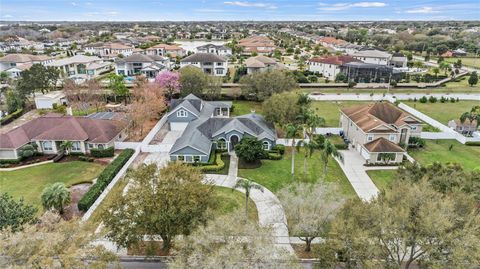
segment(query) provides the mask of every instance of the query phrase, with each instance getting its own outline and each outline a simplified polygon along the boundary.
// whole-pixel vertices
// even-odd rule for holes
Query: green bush
[[[421,103],[427,103],[428,100],[426,96],[424,96],[420,98],[419,101]]]
[[[94,160],[94,158],[86,156],[84,156],[80,155],[79,158],[80,161],[91,162],[95,161]]]
[[[109,157],[113,157],[114,155],[114,149],[113,147],[109,147],[105,149],[97,149],[95,148],[90,150],[91,155],[94,157],[98,158]]]
[[[6,116],[1,119],[0,120],[0,125],[5,125],[11,122],[21,116],[23,113],[24,112],[23,109],[18,109],[18,110]]]
[[[210,164],[201,166],[200,168],[203,173],[214,172],[220,171],[221,170],[225,167],[225,163],[223,161],[221,157],[221,153],[217,153],[215,156],[215,164]]]
[[[78,203],[78,209],[82,211],[87,211],[93,204],[103,191],[113,179],[121,169],[134,153],[134,149],[126,149],[107,166],[98,177],[96,182],[85,194]]]
[[[334,146],[335,146],[337,150],[343,150],[348,149],[348,145],[345,143],[341,144],[334,144]]]
[[[2,159],[1,161],[0,159],[0,164],[16,164],[20,163],[20,160],[18,159]]]
[[[280,152],[278,153],[282,155],[285,153],[285,146],[281,144],[278,144],[274,146],[272,150]]]
[[[271,160],[278,160],[282,159],[282,155],[278,152],[268,152],[268,159]]]
[[[469,141],[465,143],[465,145],[470,146],[480,146],[480,141]]]

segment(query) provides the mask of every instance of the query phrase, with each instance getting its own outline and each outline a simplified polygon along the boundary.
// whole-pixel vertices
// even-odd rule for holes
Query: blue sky
[[[391,1],[375,0],[371,1],[361,0],[357,1],[329,0],[320,1],[306,0],[260,0],[230,1],[208,0],[84,0],[0,0],[0,20],[47,20],[58,21],[62,20],[75,21],[160,21],[243,20],[311,20],[319,21],[378,20],[480,20],[480,0],[463,0],[453,1],[431,0],[395,0]]]

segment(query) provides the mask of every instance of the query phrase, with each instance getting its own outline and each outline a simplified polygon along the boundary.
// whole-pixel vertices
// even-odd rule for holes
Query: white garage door
[[[183,131],[186,127],[188,124],[188,122],[171,122],[170,125],[170,130],[173,131]]]

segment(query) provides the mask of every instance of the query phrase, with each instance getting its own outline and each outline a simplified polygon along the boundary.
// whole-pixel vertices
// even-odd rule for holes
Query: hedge
[[[271,160],[278,160],[282,159],[282,157],[281,153],[277,152],[268,152],[268,159]]]
[[[6,116],[1,119],[0,120],[0,125],[5,125],[11,122],[21,116],[23,113],[24,112],[23,109],[19,109],[14,112]]]
[[[134,153],[134,149],[126,149],[107,166],[98,177],[96,182],[85,194],[78,203],[78,209],[82,211],[86,211],[90,208],[100,195],[121,169]]]
[[[20,163],[20,159],[2,159],[1,161],[0,159],[0,164],[16,164]]]
[[[105,149],[99,149],[95,148],[90,150],[91,155],[94,157],[98,158],[109,157],[113,157],[114,155],[114,149],[113,147],[109,147]]]
[[[205,173],[210,172],[216,172],[221,170],[225,167],[225,163],[223,161],[221,157],[221,153],[217,153],[215,157],[215,164],[211,164],[202,166],[200,166],[201,171]]]
[[[348,145],[345,143],[341,144],[335,144],[333,145],[337,148],[335,149],[342,150],[348,149]]]
[[[79,155],[81,156],[78,157],[80,161],[91,162],[95,161],[94,160],[94,158],[86,156]]]
[[[480,141],[467,141],[465,144],[465,145],[470,146],[480,146]]]
[[[282,155],[285,153],[285,146],[281,144],[278,144],[274,146],[272,150],[280,152],[278,153]]]

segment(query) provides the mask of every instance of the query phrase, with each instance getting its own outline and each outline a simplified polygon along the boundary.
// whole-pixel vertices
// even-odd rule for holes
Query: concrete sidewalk
[[[378,189],[377,188],[366,172],[366,168],[364,165],[365,161],[361,155],[357,151],[353,150],[340,150],[341,154],[343,155],[344,163],[335,158],[344,172],[346,176],[350,182],[358,196],[362,199],[368,201],[376,197],[378,193]]]

